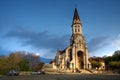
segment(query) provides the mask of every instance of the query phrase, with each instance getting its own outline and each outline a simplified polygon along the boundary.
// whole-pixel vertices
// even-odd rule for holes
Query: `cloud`
[[[106,36],[102,36],[100,37],[96,37],[92,39],[88,42],[88,48],[90,53],[92,53],[102,48],[103,47],[107,46],[108,44],[107,39],[109,38]]]
[[[112,41],[112,45],[114,48],[119,50],[120,48],[120,34],[115,38],[116,39]]]
[[[37,32],[36,32],[23,28],[18,28],[16,29],[15,29],[11,31],[10,31],[4,36],[7,38],[11,38],[15,39],[14,38],[19,40],[22,44],[22,46],[30,46],[34,48],[35,49],[47,49],[51,51],[52,52],[54,52],[58,49],[62,49],[66,47],[68,47],[66,46],[70,43],[68,43],[70,36],[68,35],[59,36],[51,35],[47,32],[49,31]]]
[[[22,43],[21,47],[25,47],[30,46],[37,52],[36,50],[38,50],[38,51],[42,56],[47,57],[52,57],[52,56],[54,57],[56,53],[57,49],[63,49],[69,45],[69,43],[70,35],[66,35],[58,36],[52,35],[47,31],[37,32],[21,27],[17,28],[15,28],[15,29],[8,32],[5,36],[9,41],[8,37],[9,38],[10,38],[14,40],[16,40],[16,39],[20,41],[18,41],[21,45]],[[114,45],[114,49],[116,47],[120,49],[120,35],[118,35],[116,39],[112,40],[112,43],[110,38],[109,40],[110,37],[104,36],[100,36],[92,38],[89,42],[88,40],[87,46],[88,44],[89,55],[98,55],[98,53],[99,51],[102,52],[104,52],[99,50],[102,50],[105,48],[107,48],[111,47],[111,42],[113,47]],[[108,52],[104,53],[104,54],[108,54],[106,53]]]
[[[105,56],[103,55],[111,56],[116,50],[120,50],[120,34],[118,35],[113,37],[109,37],[105,36],[107,37],[103,36],[94,38],[89,41],[88,46],[89,52],[89,56]]]

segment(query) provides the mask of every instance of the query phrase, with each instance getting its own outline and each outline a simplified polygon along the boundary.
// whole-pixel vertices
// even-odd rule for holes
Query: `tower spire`
[[[82,26],[79,16],[77,9],[76,7],[75,9],[73,19],[72,26],[72,30],[73,34],[82,34]]]
[[[78,13],[77,8],[75,8],[73,20],[78,20],[79,19],[80,20]]]

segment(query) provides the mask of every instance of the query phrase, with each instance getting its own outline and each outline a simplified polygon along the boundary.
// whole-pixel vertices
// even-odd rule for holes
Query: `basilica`
[[[90,69],[91,67],[91,65],[89,61],[88,60],[88,49],[86,44],[85,41],[84,37],[82,33],[82,24],[80,20],[80,18],[76,7],[75,9],[73,19],[71,27],[72,29],[72,34],[70,40],[70,45],[66,48],[63,50],[58,50],[56,55],[54,61],[52,62],[54,70],[55,69],[64,70],[74,72],[75,72],[77,68],[79,70],[82,69]]]

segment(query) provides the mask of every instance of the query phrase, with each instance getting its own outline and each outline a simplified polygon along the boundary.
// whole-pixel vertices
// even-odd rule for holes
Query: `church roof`
[[[78,13],[77,8],[75,8],[73,20],[76,20],[74,19],[78,20],[79,19],[80,20]]]
[[[64,50],[60,50],[58,51],[60,55],[64,54],[65,52],[65,48]]]

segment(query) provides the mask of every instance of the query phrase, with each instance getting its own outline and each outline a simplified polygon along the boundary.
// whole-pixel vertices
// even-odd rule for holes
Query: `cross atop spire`
[[[73,20],[76,20],[74,19],[78,20],[79,19],[80,20],[77,10],[77,8],[75,8]]]

